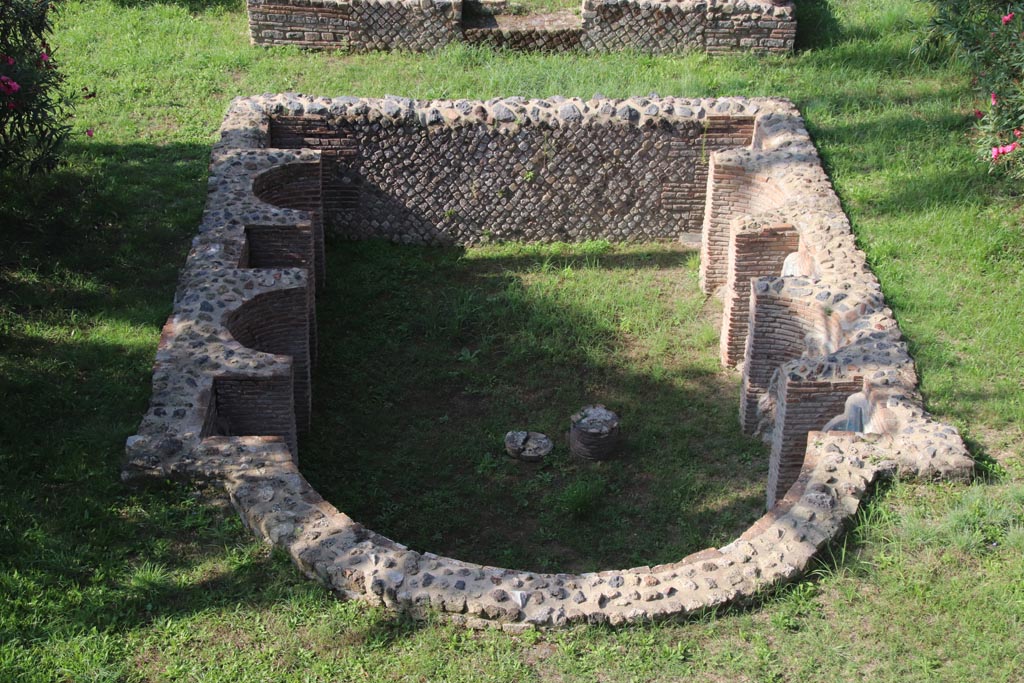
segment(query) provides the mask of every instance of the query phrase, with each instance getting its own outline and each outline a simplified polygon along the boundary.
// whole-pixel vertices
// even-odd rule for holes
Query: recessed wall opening
[[[202,432],[204,437],[257,435],[282,437],[291,448],[297,449],[296,417],[294,406],[294,383],[290,374],[282,374],[276,377],[261,379],[222,377],[214,381]]]

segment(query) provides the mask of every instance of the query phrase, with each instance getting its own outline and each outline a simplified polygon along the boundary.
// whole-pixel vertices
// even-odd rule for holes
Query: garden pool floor
[[[599,241],[576,244],[486,246],[467,249],[405,247],[382,242],[337,242],[328,251],[328,284],[319,299],[319,363],[314,373],[313,427],[300,444],[300,466],[317,491],[357,521],[410,547],[473,562],[538,571],[576,572],[670,562],[735,538],[763,513],[768,447],[742,434],[738,425],[739,374],[719,366],[717,330],[722,304],[702,294],[697,283],[698,253],[676,242],[615,246]],[[585,462],[569,454],[565,438],[571,414],[591,403],[603,403],[621,415],[624,441],[620,457],[604,462]],[[523,463],[506,455],[502,441],[509,430],[536,430],[552,437],[556,449],[540,464]]]

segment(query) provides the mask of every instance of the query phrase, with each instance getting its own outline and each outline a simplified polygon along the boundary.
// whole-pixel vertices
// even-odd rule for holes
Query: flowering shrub
[[[1024,141],[1019,141],[1024,124],[1024,5],[1008,5],[990,0],[934,0],[937,10],[932,23],[932,42],[943,41],[952,52],[953,56],[966,62],[973,71],[972,85],[978,98],[978,107],[974,110],[977,132],[976,140],[981,153],[995,169],[1005,170],[1017,177],[1024,178]]]
[[[66,123],[71,105],[60,89],[63,79],[46,38],[51,30],[52,0],[0,0],[0,172],[31,173],[52,169],[60,161],[60,149],[71,129]]]

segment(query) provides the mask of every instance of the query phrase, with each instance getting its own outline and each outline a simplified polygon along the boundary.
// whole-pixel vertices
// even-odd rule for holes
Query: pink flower
[[[86,133],[87,137],[92,138],[94,135],[94,129],[90,128],[86,130]]]
[[[18,92],[22,88],[19,84],[7,76],[0,76],[0,93],[8,95],[12,95]]]
[[[974,109],[973,113],[976,119],[982,119],[984,115],[982,111],[978,109]]]
[[[1016,138],[1020,138],[1022,134],[1024,134],[1020,129],[1013,129],[1013,134]]]
[[[996,106],[997,104],[997,96],[993,91],[990,95],[990,101],[992,106]]]
[[[1002,24],[1005,25],[1011,22],[1015,16],[1013,12],[1010,12],[1010,13],[1001,17]]]
[[[1019,148],[1019,144],[1016,141],[1009,144],[991,148],[992,161],[996,161],[1001,157],[1014,151]]]
[[[50,60],[50,56],[45,52],[41,52],[39,56],[40,60],[43,62],[47,62]]]

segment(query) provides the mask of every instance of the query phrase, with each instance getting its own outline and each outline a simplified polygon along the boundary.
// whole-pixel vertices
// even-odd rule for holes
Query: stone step
[[[548,14],[520,15],[492,15],[463,18],[463,37],[468,43],[517,50],[535,50],[553,52],[565,51],[580,48],[583,34],[582,19],[572,10],[564,10]]]

